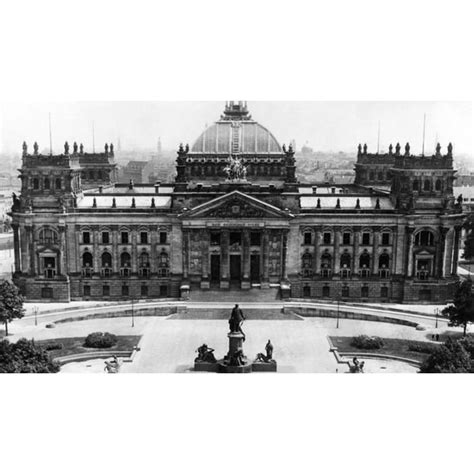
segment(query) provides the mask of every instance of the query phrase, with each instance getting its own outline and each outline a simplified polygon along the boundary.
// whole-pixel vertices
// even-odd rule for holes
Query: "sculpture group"
[[[247,339],[242,327],[246,318],[237,304],[236,304],[228,321],[229,327],[228,340],[229,338],[229,348],[228,352],[221,360],[217,360],[214,354],[214,349],[209,347],[207,344],[202,344],[196,351],[198,354],[194,362],[194,371],[201,371],[227,373],[248,373],[253,371],[264,372],[274,372],[278,369],[276,362],[273,358],[273,345],[269,339],[265,347],[265,353],[258,353],[254,361],[250,362],[243,352],[243,343]]]

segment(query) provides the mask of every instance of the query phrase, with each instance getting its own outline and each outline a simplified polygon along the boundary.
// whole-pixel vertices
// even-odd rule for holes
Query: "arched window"
[[[58,235],[54,230],[47,228],[46,229],[42,229],[39,233],[39,240],[40,244],[45,245],[57,244],[58,242]]]
[[[145,252],[142,252],[139,257],[139,267],[143,268],[147,268],[150,266],[149,259],[149,254]]]
[[[379,172],[378,175],[378,179],[379,181],[383,181],[384,180],[384,176],[383,172]]]
[[[321,257],[321,269],[331,269],[332,265],[332,259],[330,254],[328,253],[324,253]]]
[[[34,178],[33,181],[33,188],[34,190],[38,190],[39,188],[39,180],[38,178]]]
[[[89,178],[90,180],[94,180],[95,178],[95,172],[92,170],[90,170],[89,173]]]
[[[359,268],[362,269],[368,269],[370,266],[370,256],[368,253],[364,253],[360,256],[359,261]]]
[[[419,191],[419,181],[415,179],[413,182],[413,191]]]
[[[369,180],[372,181],[375,179],[375,174],[374,172],[370,172],[369,176]]]
[[[425,230],[418,232],[415,236],[415,245],[422,246],[433,246],[434,244],[434,236],[433,232],[426,230]]]
[[[85,267],[93,267],[93,257],[91,253],[89,252],[85,252],[82,257],[82,266]]]
[[[111,267],[112,265],[112,255],[108,252],[104,252],[101,257],[101,266],[104,268]]]
[[[309,253],[304,253],[302,257],[302,268],[305,269],[311,269],[312,267],[312,255]]]
[[[427,179],[424,181],[424,185],[423,187],[424,191],[430,191],[431,189],[431,181]]]
[[[55,183],[55,187],[57,190],[61,189],[61,178],[56,178]]]
[[[127,252],[123,252],[120,256],[120,263],[121,267],[130,267],[131,259],[131,257],[129,253]]]
[[[389,255],[384,253],[379,256],[379,269],[389,269],[390,259]]]
[[[163,251],[162,251],[159,256],[159,260],[158,265],[159,263],[159,267],[169,267],[169,257],[167,252]]]
[[[44,189],[49,190],[50,188],[50,180],[49,178],[45,178],[44,181]]]
[[[351,257],[349,253],[345,253],[341,255],[340,260],[340,264],[341,268],[350,268],[351,266]]]
[[[102,180],[103,179],[103,175],[102,170],[98,170],[97,172],[97,176],[98,180]]]
[[[437,191],[441,191],[442,187],[442,183],[440,179],[437,179],[435,185],[435,190]]]

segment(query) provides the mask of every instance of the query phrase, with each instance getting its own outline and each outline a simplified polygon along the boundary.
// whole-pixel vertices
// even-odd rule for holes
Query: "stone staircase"
[[[198,302],[231,302],[235,303],[246,302],[271,302],[280,301],[280,288],[273,288],[265,289],[253,288],[249,290],[202,290],[191,288],[189,301]]]

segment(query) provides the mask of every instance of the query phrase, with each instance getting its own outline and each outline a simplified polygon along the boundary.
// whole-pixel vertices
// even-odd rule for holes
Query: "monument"
[[[243,350],[243,343],[245,342],[246,336],[242,328],[243,323],[246,319],[242,311],[236,303],[232,311],[229,321],[229,332],[227,336],[229,341],[229,348],[228,352],[223,359],[217,361],[213,353],[214,349],[209,348],[205,343],[197,349],[198,355],[194,362],[194,371],[200,371],[226,373],[249,373],[253,371],[260,372],[277,372],[277,363],[273,358],[273,345],[269,339],[265,348],[265,354],[261,353],[257,354],[256,360],[250,363]]]

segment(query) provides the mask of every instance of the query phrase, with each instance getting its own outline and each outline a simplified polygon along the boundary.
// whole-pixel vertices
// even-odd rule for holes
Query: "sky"
[[[281,144],[295,140],[298,149],[306,143],[315,150],[355,152],[359,143],[367,143],[370,151],[376,151],[380,122],[380,151],[387,150],[390,144],[410,142],[413,154],[421,153],[423,136],[423,120],[426,113],[425,154],[432,152],[438,140],[444,149],[449,142],[453,142],[455,153],[474,155],[473,132],[473,110],[471,102],[356,102],[248,101],[248,107],[253,118],[272,132]],[[94,129],[96,150],[102,150],[105,142],[117,144],[119,137],[122,149],[154,149],[160,136],[164,149],[176,149],[180,142],[192,144],[206,126],[218,120],[223,110],[225,101],[113,102],[0,103],[0,152],[20,152],[23,139],[31,146],[37,140],[40,150],[49,149],[49,134],[48,117],[51,113],[53,153],[61,153],[65,141],[83,143],[86,151],[92,150],[92,138]]]

